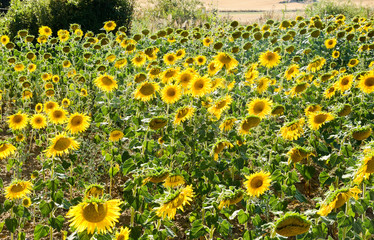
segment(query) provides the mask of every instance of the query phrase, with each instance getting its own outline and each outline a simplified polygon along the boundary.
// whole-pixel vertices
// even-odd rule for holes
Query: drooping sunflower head
[[[94,84],[102,90],[106,92],[110,92],[117,88],[118,88],[117,82],[118,81],[114,80],[114,77],[106,74],[104,75],[102,75],[95,79]]]
[[[250,196],[254,197],[258,197],[268,190],[271,183],[270,173],[261,171],[260,172],[254,173],[248,176],[245,176],[247,180],[247,181],[243,182],[247,190],[247,194]]]
[[[224,139],[220,140],[218,140],[214,145],[212,149],[212,154],[214,158],[214,160],[218,160],[218,157],[221,152],[226,148],[232,148],[233,146],[228,140]]]
[[[82,132],[86,131],[90,124],[91,118],[88,116],[84,114],[77,113],[73,113],[68,120],[67,130],[68,130],[73,134]]]
[[[70,149],[75,150],[79,148],[79,144],[74,138],[68,137],[64,134],[60,134],[50,140],[52,141],[52,145],[46,150],[45,150],[47,157],[52,157],[61,156],[68,153]]]
[[[261,118],[263,118],[267,115],[271,113],[271,109],[272,101],[266,98],[261,98],[263,99],[258,98],[254,98],[249,104],[248,102],[248,110],[249,114],[257,116]]]
[[[334,209],[340,208],[341,207],[352,197],[356,199],[356,200],[359,198],[358,195],[362,191],[356,187],[354,188],[345,188],[336,190],[328,193],[328,194],[325,201],[321,204],[320,209],[317,213],[322,216],[326,216]]]
[[[164,181],[169,175],[170,174],[168,170],[163,168],[158,168],[154,169],[150,169],[146,175],[146,177],[143,181],[143,185],[149,182],[155,183],[159,183]]]
[[[238,189],[234,190],[227,190],[224,192],[219,205],[218,208],[219,209],[221,210],[222,208],[227,207],[231,205],[233,205],[241,201],[242,200],[244,195],[244,191],[241,189]]]
[[[42,114],[36,114],[32,116],[30,121],[32,128],[37,129],[41,129],[47,126],[47,118]]]
[[[255,127],[258,126],[261,121],[261,118],[257,116],[253,115],[249,115],[251,116],[248,116],[244,119],[241,121],[239,129],[239,133],[243,135],[245,134],[249,134],[250,129]]]
[[[177,187],[185,184],[185,181],[182,175],[174,174],[173,175],[169,175],[165,180],[164,186],[167,187]]]
[[[262,77],[256,81],[257,86],[256,91],[260,94],[261,94],[267,90],[271,82],[271,80],[267,77]]]
[[[352,109],[351,105],[347,104],[342,105],[339,109],[338,107],[337,113],[339,117],[341,117],[349,115],[351,113]]]
[[[194,115],[195,109],[194,107],[184,106],[186,107],[180,107],[177,111],[174,119],[174,123],[175,125],[179,125],[180,123],[185,121],[190,118]]]
[[[123,138],[124,134],[122,131],[118,130],[115,130],[111,132],[109,138],[110,141],[114,142],[118,141]]]
[[[323,67],[326,62],[326,59],[322,57],[318,56],[316,56],[312,61],[312,62],[308,64],[307,69],[308,71],[313,72],[319,71]]]
[[[10,143],[1,141],[0,144],[0,160],[5,158],[11,155],[16,152],[16,147],[11,144]]]
[[[280,131],[283,138],[287,140],[296,140],[302,135],[304,131],[303,126],[305,122],[305,119],[303,118],[292,121],[293,122],[287,123],[282,127]]]
[[[322,107],[320,105],[316,104],[313,104],[306,107],[304,111],[306,116],[308,116],[312,113],[317,112],[322,110]]]
[[[229,117],[225,119],[220,125],[221,126],[219,126],[222,131],[226,132],[232,129],[237,119],[234,117]]]
[[[296,84],[291,90],[291,96],[296,96],[302,94],[307,88],[309,86],[307,82],[300,82]]]
[[[355,175],[354,182],[354,183],[359,185],[365,179],[363,178],[367,179],[370,175],[374,173],[374,151],[370,150],[372,151],[368,150],[370,151],[364,155],[361,165]]]
[[[224,110],[228,109],[230,104],[231,104],[233,100],[231,96],[229,95],[224,96],[226,97],[221,98],[214,103],[216,104],[214,104],[210,107],[208,109],[209,112],[214,115],[219,119],[221,115],[221,114]]]
[[[23,198],[27,196],[27,194],[31,193],[31,192],[33,185],[30,181],[15,180],[7,187],[5,187],[5,196],[6,198],[11,200]]]
[[[159,89],[159,85],[157,83],[153,82],[145,81],[146,82],[142,82],[135,91],[134,94],[135,99],[139,99],[142,101],[148,101],[152,99],[155,94]]]
[[[107,200],[99,199],[92,197],[90,198],[86,198],[82,202],[75,206],[70,208],[66,216],[70,219],[70,226],[74,228],[78,232],[82,232],[86,230],[88,234],[92,234],[96,231],[100,234],[104,234],[108,232],[112,232],[112,230],[118,220],[121,213],[120,205],[123,203],[117,199]]]
[[[311,225],[311,222],[307,220],[305,216],[301,215],[298,213],[288,212],[281,218],[275,223],[275,227],[274,229],[276,233],[285,237],[290,237],[302,234],[308,232]]]
[[[28,118],[27,114],[21,113],[19,111],[19,113],[12,115],[8,117],[9,121],[8,119],[9,128],[10,128],[13,130],[20,130],[26,127],[28,122]]]
[[[290,80],[295,77],[299,74],[299,65],[295,64],[292,64],[292,65],[288,67],[288,68],[285,72],[285,78],[288,80]]]
[[[303,160],[303,159],[307,159],[310,155],[313,155],[312,151],[306,148],[296,145],[296,146],[291,149],[291,150],[287,152],[287,154],[289,157],[288,163],[290,164],[291,162],[295,164]]]
[[[98,184],[92,184],[88,186],[87,185],[85,192],[85,198],[90,198],[92,197],[97,198],[101,198],[103,196],[104,192],[104,187],[102,185]]]
[[[261,65],[266,67],[268,68],[272,68],[278,65],[280,62],[281,57],[279,56],[277,52],[274,52],[268,51],[261,54],[260,53],[259,61]]]
[[[182,95],[182,91],[180,86],[175,84],[171,85],[167,85],[162,89],[161,93],[161,97],[164,102],[168,104],[172,104],[176,102],[180,99]]]
[[[372,130],[369,125],[364,127],[359,127],[355,129],[352,130],[352,137],[357,140],[360,141],[362,141],[370,137],[371,136]]]
[[[274,106],[271,112],[271,114],[272,116],[283,115],[285,110],[285,107],[283,105],[277,104],[278,105]]]
[[[157,118],[153,118],[149,123],[149,128],[156,131],[157,130],[162,128],[165,127],[168,121],[166,118],[162,117],[155,117]]]

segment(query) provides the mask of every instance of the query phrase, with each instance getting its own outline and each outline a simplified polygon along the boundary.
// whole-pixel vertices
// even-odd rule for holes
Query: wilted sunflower
[[[69,149],[71,149],[75,150],[79,148],[79,144],[78,142],[73,139],[75,138],[68,137],[64,134],[60,134],[50,140],[52,141],[52,145],[47,148],[49,149],[45,150],[47,157],[51,157],[62,156],[63,154],[67,154],[69,151]]]
[[[317,213],[322,216],[326,216],[334,209],[336,209],[341,207],[350,199],[348,198],[354,197],[357,201],[358,197],[359,199],[358,194],[362,192],[356,187],[354,188],[346,188],[340,189],[330,193],[324,202],[321,204],[320,209]]]
[[[311,224],[311,222],[306,219],[306,217],[297,213],[288,212],[275,223],[274,230],[276,233],[285,237],[292,237],[298,235],[303,234],[309,231]]]
[[[333,39],[329,39],[325,40],[325,45],[327,49],[331,49],[335,47],[337,43],[337,41],[334,37]]]
[[[16,147],[11,144],[7,142],[0,142],[0,160],[5,158],[9,156],[15,152],[16,151]]]
[[[305,120],[304,118],[300,118],[302,119],[295,120],[289,123],[285,124],[280,130],[282,137],[287,140],[297,140],[303,133],[304,132],[303,127]]]
[[[260,64],[268,68],[272,68],[278,65],[280,62],[281,57],[279,56],[277,52],[266,51],[266,52],[260,54],[259,59]]]
[[[217,160],[220,153],[226,148],[232,148],[233,146],[229,141],[225,140],[219,140],[213,147],[211,155],[212,154],[214,158],[214,160]]]
[[[373,173],[374,173],[374,151],[368,151],[370,152],[366,153],[362,161],[361,165],[358,170],[356,174],[355,173],[354,183],[359,184],[364,180],[362,179],[368,179],[369,176]]]
[[[308,117],[309,127],[313,130],[317,130],[325,123],[330,121],[334,119],[334,116],[330,113],[322,111],[317,111],[319,112],[314,112],[309,115]]]
[[[161,206],[154,209],[156,212],[157,216],[164,218],[168,217],[170,220],[174,219],[177,210],[179,209],[183,211],[183,206],[184,206],[190,202],[194,196],[194,193],[191,185],[189,185],[184,188],[178,190],[166,197],[166,199],[162,202]]]
[[[229,106],[232,102],[232,98],[230,95],[226,95],[226,96],[222,98],[215,102],[212,106],[208,108],[208,111],[212,114],[218,119],[219,119],[223,111],[224,111],[229,108]]]
[[[303,160],[304,159],[308,159],[309,156],[314,154],[310,151],[311,150],[299,146],[295,146],[297,147],[293,147],[290,151],[287,152],[288,157],[289,155],[288,164],[290,164],[291,162],[295,164]]]
[[[66,122],[67,118],[67,114],[68,114],[64,109],[60,108],[56,108],[49,112],[48,116],[51,123],[52,122],[54,124],[62,124]]]
[[[199,76],[191,80],[189,87],[190,90],[190,94],[191,92],[192,96],[197,97],[197,96],[201,97],[210,92],[211,90],[211,80],[206,76]]]
[[[270,185],[271,185],[270,173],[261,171],[261,172],[254,173],[248,176],[245,176],[247,180],[247,181],[243,182],[247,190],[247,194],[250,196],[254,197],[258,197],[268,190]]]
[[[100,76],[94,80],[95,85],[101,89],[102,90],[106,92],[110,92],[114,89],[118,88],[117,82],[118,81],[114,80],[114,77],[106,74]]]
[[[177,187],[182,185],[185,184],[185,180],[184,180],[183,176],[179,175],[169,175],[165,180],[164,186],[167,187]]]
[[[24,129],[27,125],[28,121],[28,117],[27,114],[21,113],[19,111],[19,113],[12,115],[8,117],[9,121],[8,119],[9,128],[10,128],[13,130],[19,130]]]
[[[175,125],[179,125],[182,121],[183,122],[192,117],[195,111],[195,108],[193,107],[186,106],[184,107],[180,107],[177,111],[174,119],[174,123]]]
[[[370,126],[364,126],[366,127],[361,127],[353,129],[352,132],[352,137],[357,140],[360,141],[362,141],[370,137],[370,136],[372,132],[372,128],[371,130]]]
[[[220,210],[225,207],[230,207],[228,206],[233,205],[239,202],[243,199],[244,194],[243,190],[239,189],[233,192],[227,193],[223,196],[218,207]]]
[[[221,131],[227,132],[228,131],[232,129],[237,119],[234,117],[229,117],[227,118],[221,123],[219,127],[220,127]]]
[[[159,85],[157,83],[153,82],[145,81],[146,82],[142,82],[135,91],[134,94],[135,99],[139,99],[142,101],[148,101],[152,99],[155,94],[159,89]]]
[[[258,126],[261,121],[261,118],[257,116],[254,115],[250,115],[241,121],[239,129],[239,134],[245,135],[243,134],[249,134],[250,129],[255,127]]]
[[[146,178],[143,181],[143,185],[144,185],[149,182],[155,183],[159,183],[165,181],[165,180],[169,175],[169,171],[166,170],[162,168],[156,168],[158,169],[153,169],[148,173]]]
[[[59,107],[58,103],[53,101],[48,101],[50,102],[46,102],[44,105],[44,111],[48,114],[53,110]]]
[[[217,52],[219,53],[215,56],[214,57],[215,60],[214,61],[219,69],[221,69],[224,67],[228,70],[230,70],[234,68],[238,65],[238,61],[233,57],[227,53],[221,52]]]
[[[36,114],[32,116],[30,120],[31,125],[33,129],[41,129],[46,127],[47,125],[47,118],[42,114]]]
[[[90,124],[91,118],[85,114],[75,113],[71,115],[68,120],[67,130],[68,130],[73,134],[86,131]]]
[[[166,126],[168,121],[167,120],[166,118],[162,117],[154,117],[156,118],[152,118],[152,119],[149,123],[149,128],[156,131],[157,130],[162,128]]]
[[[118,141],[123,138],[124,135],[122,131],[118,130],[115,130],[111,132],[109,138],[110,141],[114,142]]]
[[[261,98],[256,98],[251,100],[251,102],[247,104],[249,114],[257,116],[261,118],[263,118],[267,115],[271,113],[271,109],[272,101],[269,99],[265,98],[259,99]]]
[[[285,107],[283,105],[279,105],[279,104],[275,106],[274,106],[271,112],[271,114],[272,116],[283,115],[285,110]]]
[[[131,230],[126,227],[125,228],[121,227],[119,232],[116,233],[114,240],[127,240],[129,239],[129,235]]]
[[[113,31],[116,27],[116,23],[113,21],[109,21],[105,22],[105,23],[103,28],[108,32]]]
[[[180,86],[175,84],[171,85],[166,85],[161,91],[161,98],[164,102],[168,104],[172,104],[176,102],[180,99],[182,95],[182,91]]]
[[[347,104],[342,105],[340,108],[337,109],[337,113],[339,117],[347,116],[347,115],[351,113],[352,109],[351,105]]]
[[[7,187],[5,187],[5,196],[6,198],[11,200],[18,199],[26,197],[27,194],[31,193],[31,192],[33,185],[30,181],[15,180]]]
[[[70,226],[76,229],[77,232],[82,232],[86,230],[88,234],[92,234],[96,231],[100,234],[104,234],[108,232],[112,232],[112,228],[114,227],[120,216],[121,212],[120,206],[122,203],[119,199],[105,200],[93,198],[88,199],[84,199],[82,202],[75,206],[70,208],[66,216],[70,219]]]
[[[361,76],[359,81],[358,86],[361,90],[363,92],[369,94],[373,92],[374,92],[374,72],[372,71],[366,74],[362,76]]]
[[[352,85],[354,76],[352,75],[346,75],[341,77],[340,77],[338,81],[335,83],[335,87],[342,92],[343,92],[350,89]]]
[[[289,66],[287,70],[286,70],[284,75],[287,80],[290,80],[295,77],[299,74],[299,65],[295,64],[291,64],[293,65]]]

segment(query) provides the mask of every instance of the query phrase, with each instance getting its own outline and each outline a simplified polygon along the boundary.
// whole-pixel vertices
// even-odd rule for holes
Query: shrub
[[[38,35],[38,28],[43,25],[50,26],[55,34],[60,29],[68,29],[71,23],[78,23],[84,31],[90,30],[96,33],[102,29],[104,21],[114,20],[118,26],[124,26],[129,30],[131,26],[134,4],[133,0],[47,0],[12,0],[10,8],[6,16],[6,25],[10,36],[14,37],[20,29],[28,29],[30,34],[34,35]]]

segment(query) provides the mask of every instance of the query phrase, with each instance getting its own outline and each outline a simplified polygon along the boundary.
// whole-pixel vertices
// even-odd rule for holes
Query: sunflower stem
[[[364,200],[365,196],[366,188],[366,185],[363,181],[362,188],[362,197]],[[362,239],[365,240],[366,240],[366,229],[363,233],[362,231]],[[364,211],[362,215],[362,222],[364,222],[366,215],[366,211]]]
[[[135,210],[132,206],[130,212],[131,210],[131,214],[130,225],[132,227],[134,227],[134,222],[135,214]],[[159,225],[158,228],[156,229],[159,229]]]

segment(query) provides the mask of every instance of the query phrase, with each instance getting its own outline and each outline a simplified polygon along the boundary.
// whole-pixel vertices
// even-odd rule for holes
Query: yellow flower
[[[324,124],[334,119],[334,116],[331,114],[326,112],[320,111],[316,112],[314,112],[309,115],[308,117],[309,127],[313,130],[317,130]]]
[[[261,94],[267,90],[270,84],[271,80],[267,77],[261,77],[261,78],[257,80],[257,86],[256,91],[260,94]]]
[[[177,79],[177,83],[181,84],[182,88],[187,89],[189,87],[190,83],[191,82],[192,82],[197,75],[196,71],[190,68],[188,68],[178,74]]]
[[[160,117],[154,117],[156,118],[152,118],[152,119],[149,123],[149,125],[150,129],[155,130],[155,131],[162,128],[166,126],[168,121],[167,120],[166,118]]]
[[[114,77],[106,74],[104,75],[102,75],[95,79],[94,84],[102,90],[106,92],[110,92],[117,88],[118,88],[117,82],[118,81],[114,80]]]
[[[123,68],[127,63],[127,61],[124,57],[124,59],[120,59],[115,62],[114,67],[118,68],[119,69]]]
[[[179,175],[169,175],[165,180],[164,186],[167,187],[177,187],[182,185],[185,184],[185,180],[184,180],[183,176]]]
[[[186,120],[191,118],[193,115],[195,111],[195,109],[194,107],[190,107],[186,106],[184,107],[180,107],[177,111],[175,116],[174,123],[175,125],[179,125],[182,122],[186,121]]]
[[[274,52],[269,51],[262,53],[259,58],[259,61],[261,65],[266,67],[268,68],[272,68],[278,65],[280,62],[281,57],[279,56],[277,52]]]
[[[221,123],[219,127],[220,127],[221,131],[227,132],[228,131],[232,129],[237,119],[233,117],[228,117],[230,118],[227,118]]]
[[[287,152],[288,157],[289,155],[288,164],[292,163],[290,162],[294,163],[294,164],[299,162],[303,160],[304,159],[308,159],[309,155],[315,155],[310,151],[309,150],[299,146],[297,146],[291,149],[291,150]]]
[[[214,160],[217,160],[220,153],[226,148],[231,148],[234,146],[231,143],[226,140],[221,140],[219,141],[214,145],[212,150],[212,154],[214,158]]]
[[[234,68],[238,65],[238,61],[233,57],[227,53],[222,52],[218,52],[218,54],[213,58],[215,59],[214,61],[219,69],[222,69],[224,66],[228,71]]]
[[[50,101],[46,103],[45,103],[44,107],[44,111],[48,114],[53,110],[59,107],[58,103],[56,102]]]
[[[49,112],[48,116],[50,120],[53,124],[64,124],[67,119],[67,113],[64,109],[60,108],[56,108]]]
[[[242,190],[238,190],[233,193],[229,195],[227,195],[221,200],[219,205],[218,208],[219,209],[221,210],[222,208],[227,207],[231,205],[233,205],[239,202],[243,199],[244,194]]]
[[[335,47],[337,43],[337,41],[334,37],[333,39],[329,39],[325,40],[325,45],[327,49],[331,49]]]
[[[360,185],[363,180],[364,179],[368,179],[369,176],[373,173],[374,173],[374,151],[369,151],[369,153],[366,153],[363,159],[360,167],[355,175],[354,182],[355,183]]]
[[[249,114],[257,116],[261,118],[263,118],[267,115],[271,113],[271,109],[272,101],[266,98],[261,98],[263,99],[257,98],[256,98],[246,105],[248,105],[248,110]]]
[[[115,130],[111,132],[109,138],[110,141],[114,142],[118,141],[123,138],[124,135],[122,131],[118,130]]]
[[[32,116],[30,122],[33,129],[38,129],[45,128],[47,125],[47,121],[46,117],[42,114],[36,114]]]
[[[359,62],[359,60],[357,59],[350,59],[349,64],[348,62],[348,67],[352,68],[353,67],[357,66]]]
[[[213,43],[213,39],[209,37],[207,37],[203,39],[203,45],[207,47],[208,47]]]
[[[170,68],[162,72],[161,77],[162,81],[164,84],[168,84],[172,82],[178,75],[179,71],[179,69],[174,68]]]
[[[50,140],[52,141],[52,145],[47,148],[49,149],[45,150],[47,157],[51,157],[62,156],[63,154],[67,154],[69,151],[69,149],[71,149],[75,150],[79,148],[79,143],[72,138],[68,137],[67,138],[65,134],[60,134]]]
[[[30,63],[27,68],[29,72],[34,72],[36,69],[36,65],[32,63]]]
[[[20,71],[23,71],[25,68],[25,66],[21,63],[17,63],[16,65],[15,63],[14,70],[18,72]]]
[[[190,94],[191,92],[192,96],[197,97],[197,96],[201,97],[210,92],[211,90],[211,80],[206,76],[199,76],[191,80],[189,87],[190,90]]]
[[[31,192],[33,185],[32,183],[28,181],[16,180],[17,181],[13,181],[8,187],[5,187],[5,197],[10,200],[19,199],[23,198],[27,196],[27,194],[31,193]]]
[[[206,57],[204,56],[197,56],[195,59],[196,64],[199,65],[204,65],[206,62]]]
[[[3,159],[4,159],[9,156],[15,153],[16,149],[17,151],[16,147],[11,144],[6,142],[2,142],[1,144],[0,142],[0,160]]]
[[[30,207],[32,202],[31,203],[31,199],[28,197],[24,197],[22,201],[22,205],[27,208],[28,207]]]
[[[105,22],[105,23],[103,28],[108,32],[113,31],[116,27],[116,23],[113,21],[109,21]]]
[[[142,82],[135,91],[134,94],[135,99],[138,99],[142,101],[148,101],[152,99],[157,91],[159,90],[159,86],[157,83],[153,82],[145,81],[146,82]]]
[[[134,66],[139,67],[143,66],[146,62],[146,55],[145,57],[144,53],[139,53],[133,58],[132,58],[131,62],[132,62]]]
[[[122,203],[119,199],[105,200],[93,198],[89,198],[84,200],[76,206],[70,208],[66,216],[70,219],[70,226],[76,229],[77,232],[82,232],[86,230],[88,234],[92,234],[96,231],[100,234],[104,234],[108,232],[112,232],[112,228],[115,227],[115,223],[118,222],[121,212],[120,206]]]
[[[166,65],[173,65],[177,60],[177,56],[173,53],[167,53],[169,54],[165,54],[163,58],[164,61]]]
[[[337,58],[340,56],[340,52],[338,51],[334,51],[333,50],[332,57],[336,59]]]
[[[325,90],[324,95],[325,98],[329,99],[335,95],[336,91],[336,87],[333,85],[329,87]]]
[[[338,190],[337,190],[329,195],[326,200],[322,203],[320,209],[317,213],[322,216],[326,216],[334,209],[336,209],[341,207],[350,199],[348,198],[354,197],[357,201],[358,197],[359,199],[358,194],[362,192],[357,187],[353,188],[346,188]]]
[[[319,71],[324,65],[326,61],[325,58],[317,56],[317,57],[314,58],[311,63],[308,64],[307,69],[308,71],[313,72]]]
[[[288,212],[290,213],[287,213],[275,223],[275,228],[274,230],[276,233],[285,237],[292,237],[298,235],[303,234],[309,231],[311,224],[311,222],[309,221],[303,216],[298,213],[294,213]]]
[[[13,130],[21,130],[25,128],[27,126],[28,120],[27,114],[24,114],[19,112],[19,113],[12,115],[8,117],[10,119],[8,120],[9,128],[11,128]]]
[[[322,110],[322,107],[320,105],[314,104],[313,105],[309,105],[304,111],[305,111],[305,115],[308,116],[312,113],[317,112]]]
[[[301,94],[307,89],[308,85],[308,83],[304,82],[300,82],[302,83],[297,83],[291,90],[290,92],[291,96],[297,96]]]
[[[249,134],[250,129],[255,127],[258,126],[261,121],[261,118],[257,116],[251,115],[241,121],[239,129],[239,134],[245,135],[243,134]]]
[[[90,124],[91,118],[85,114],[75,113],[71,115],[68,121],[67,130],[68,130],[73,134],[82,132],[86,131]]]
[[[366,139],[371,136],[372,130],[369,126],[364,126],[366,127],[361,127],[353,129],[352,132],[352,137],[357,140],[360,141],[362,141]]]
[[[182,95],[182,91],[180,86],[178,85],[172,84],[174,85],[166,85],[161,91],[161,97],[164,102],[168,104],[172,104],[176,102],[180,99]]]
[[[295,64],[291,64],[293,65],[289,66],[287,70],[286,70],[284,75],[287,80],[290,80],[295,77],[299,74],[299,65]]]
[[[362,76],[361,76],[359,81],[358,86],[361,90],[363,92],[369,94],[373,92],[374,92],[374,72],[370,72],[366,74]]]
[[[261,172],[254,173],[248,176],[245,176],[247,180],[247,181],[243,182],[247,190],[248,195],[254,197],[258,197],[268,190],[270,185],[271,185],[270,173],[261,171]]]
[[[43,104],[39,103],[35,106],[35,110],[38,114],[39,113],[43,110]]]
[[[52,35],[52,32],[51,28],[50,28],[47,26],[43,26],[39,28],[39,34],[45,36],[50,37],[48,36]]]
[[[2,35],[0,39],[1,42],[4,47],[7,43],[9,43],[10,40],[8,36],[6,35]]]
[[[300,118],[302,119],[292,121],[292,122],[285,124],[280,130],[282,137],[287,140],[297,140],[303,133],[304,132],[303,127],[305,120],[304,118]]]
[[[354,76],[352,75],[346,75],[341,77],[340,77],[338,81],[335,83],[335,87],[342,92],[343,92],[350,89],[352,85]]]
[[[226,95],[226,96],[222,98],[215,102],[212,106],[208,108],[208,112],[209,112],[214,115],[217,119],[219,119],[223,111],[224,111],[229,108],[229,106],[232,102],[233,101],[231,96],[230,95]]]
[[[129,230],[126,226],[124,229],[121,227],[119,232],[117,232],[115,237],[114,240],[127,240],[129,239],[129,235],[131,230]]]

